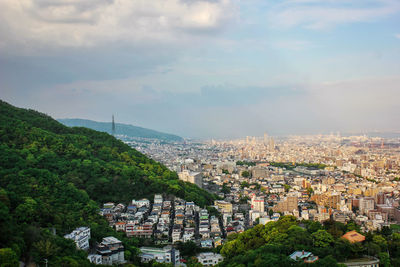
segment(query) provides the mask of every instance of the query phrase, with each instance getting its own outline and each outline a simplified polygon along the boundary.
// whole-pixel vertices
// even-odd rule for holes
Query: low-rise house
[[[182,237],[181,239],[182,233],[182,226],[178,224],[175,224],[173,227],[172,233],[171,238],[172,236],[172,243],[175,243],[179,241],[182,241]]]
[[[204,266],[213,266],[223,261],[223,259],[222,255],[211,252],[205,252],[198,254],[196,257],[200,263]]]
[[[311,252],[299,251],[294,251],[289,257],[293,260],[298,261],[302,261],[305,263],[312,263],[318,260],[318,256],[314,256]]]
[[[102,256],[98,254],[89,254],[87,258],[91,263],[99,265],[102,264]]]
[[[114,226],[115,226],[115,230],[118,231],[125,231],[125,228],[126,222],[120,221],[121,222],[116,222]]]
[[[132,200],[132,204],[137,206],[138,208],[143,207],[150,207],[150,201],[147,199],[142,199],[140,200]]]
[[[202,240],[201,243],[201,247],[204,248],[213,248],[213,244],[212,240],[208,239],[206,240]]]
[[[128,229],[128,223],[126,227],[126,232],[127,236],[134,236],[138,237],[149,238],[152,236],[153,232],[153,224],[150,222],[146,222],[142,224],[136,224],[132,226],[130,224]],[[129,232],[128,230],[129,228]]]
[[[110,236],[110,237],[103,238],[102,242],[98,245],[97,250],[97,254],[102,256],[102,264],[107,265],[121,264],[125,263],[124,254],[124,248],[121,241],[114,237]]]
[[[184,233],[182,237],[183,241],[183,242],[187,242],[193,240],[194,240],[195,230],[194,228],[184,228]]]
[[[180,259],[180,255],[179,250],[177,250],[171,246],[167,246],[163,248],[143,247],[140,248],[141,254],[140,253],[141,262],[149,262],[153,260],[154,260],[160,263],[170,263],[175,264],[173,265],[179,264]]]
[[[78,248],[84,250],[85,250],[89,249],[90,229],[91,228],[85,227],[81,227],[77,228],[72,232],[70,234],[64,235],[64,238],[73,240]]]
[[[110,202],[103,204],[103,208],[106,209],[110,209],[110,210],[114,208],[115,206],[115,204],[111,202]]]
[[[158,194],[155,194],[154,197],[154,203],[157,204],[162,204],[163,200],[163,199],[162,195]]]
[[[134,213],[138,210],[137,209],[136,205],[134,205],[130,204],[132,205],[128,205],[127,210],[128,213]]]

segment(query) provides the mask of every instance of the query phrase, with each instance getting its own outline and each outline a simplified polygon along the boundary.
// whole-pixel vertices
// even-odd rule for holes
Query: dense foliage
[[[352,222],[345,224],[333,221],[327,221],[323,224],[311,221],[298,222],[294,216],[284,216],[275,222],[270,222],[265,225],[258,225],[238,235],[232,237],[228,237],[230,241],[222,247],[221,252],[225,259],[219,266],[303,266],[305,263],[292,261],[288,256],[295,251],[309,251],[320,258],[313,266],[338,266],[338,262],[342,262],[349,259],[362,257],[364,255],[368,255],[378,257],[381,261],[381,266],[400,266],[400,233],[393,233],[391,229],[386,227],[379,232],[365,234],[367,239],[362,243],[351,243],[340,237],[345,233],[352,230],[360,231],[358,226]]]
[[[328,166],[327,165],[318,163],[294,163],[276,162],[270,162],[270,166],[278,167],[282,168],[286,168],[288,170],[292,170],[298,166],[300,166],[315,169],[324,169]]]
[[[236,165],[241,166],[256,166],[256,162],[242,161],[238,161],[237,160]]]
[[[33,261],[41,264],[46,257],[51,263],[70,262],[66,265],[87,265],[85,253],[76,250],[73,242],[59,237],[79,226],[91,226],[93,241],[99,241],[106,235],[117,235],[108,226],[105,220],[98,215],[99,204],[108,201],[123,202],[127,203],[136,198],[151,197],[156,193],[164,193],[178,196],[202,206],[212,203],[214,196],[192,184],[178,180],[177,174],[168,170],[165,166],[150,159],[111,136],[107,134],[84,128],[68,128],[48,116],[35,111],[16,108],[0,100],[0,248],[7,249],[0,252],[12,261],[14,256],[26,262]],[[128,258],[134,258],[136,241],[125,239],[120,235],[116,236],[124,240]]]

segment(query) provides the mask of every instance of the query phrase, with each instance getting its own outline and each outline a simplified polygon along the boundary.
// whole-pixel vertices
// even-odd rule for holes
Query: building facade
[[[73,240],[75,243],[78,249],[87,250],[89,249],[90,229],[91,228],[85,227],[79,227],[69,234],[65,235],[64,238]]]
[[[177,265],[180,261],[180,255],[179,250],[177,250],[171,246],[167,246],[163,248],[143,247],[140,248],[141,252],[140,257],[142,262],[149,262],[153,260],[154,260],[160,263],[171,263],[175,265]]]

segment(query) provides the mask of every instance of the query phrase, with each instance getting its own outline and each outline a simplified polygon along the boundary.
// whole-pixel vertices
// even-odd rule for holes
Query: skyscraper
[[[269,145],[269,149],[273,151],[275,148],[275,143],[273,138],[271,137],[270,136]]]
[[[268,134],[266,133],[264,133],[264,145],[268,145]]]

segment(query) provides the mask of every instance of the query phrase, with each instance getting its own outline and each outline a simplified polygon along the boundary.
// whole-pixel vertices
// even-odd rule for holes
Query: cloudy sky
[[[142,0],[0,0],[0,98],[17,106],[37,109],[56,118],[84,118],[108,122],[114,112],[117,121],[177,134],[186,137],[206,138],[236,137],[268,133],[272,135],[382,130],[387,131],[400,131],[400,0]]]

